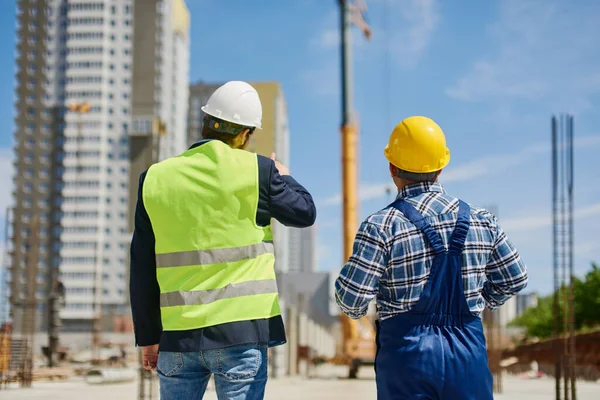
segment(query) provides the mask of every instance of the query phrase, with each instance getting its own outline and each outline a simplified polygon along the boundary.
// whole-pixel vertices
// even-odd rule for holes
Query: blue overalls
[[[493,399],[492,388],[492,376],[489,370],[483,326],[480,318],[471,314],[464,293],[461,273],[462,265],[461,255],[470,225],[470,208],[465,202],[460,201],[457,223],[451,237],[448,252],[445,248],[439,234],[413,206],[401,199],[391,205],[404,214],[427,238],[435,253],[429,278],[416,305],[409,311],[384,320],[377,324],[377,352],[375,364],[378,399],[411,400],[415,399],[482,400]]]

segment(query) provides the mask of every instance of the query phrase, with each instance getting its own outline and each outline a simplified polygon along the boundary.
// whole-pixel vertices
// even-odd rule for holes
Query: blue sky
[[[600,2],[592,0],[508,0],[502,1],[368,0],[368,17],[374,33],[371,42],[364,41],[356,29],[354,52],[355,109],[361,125],[360,142],[361,215],[365,217],[390,202],[384,187],[390,183],[382,150],[394,125],[409,115],[431,116],[445,131],[453,160],[440,179],[450,193],[477,205],[497,207],[500,222],[519,250],[530,271],[529,289],[547,293],[552,288],[550,115],[566,111],[575,114],[575,182],[575,263],[578,274],[586,272],[592,260],[600,261],[600,188],[595,161],[600,150],[600,47],[596,44],[600,33]],[[274,80],[281,82],[287,100],[291,135],[291,173],[312,192],[318,204],[320,270],[338,269],[342,266],[340,190],[340,110],[337,0],[265,1],[262,11],[254,2],[230,0],[226,6],[215,0],[187,0],[192,16],[191,81]],[[0,59],[0,119],[12,122],[14,95],[14,5],[7,1],[0,4],[0,46],[6,56]],[[0,197],[1,210],[9,203],[11,124],[5,123],[0,139],[0,183],[5,190]]]

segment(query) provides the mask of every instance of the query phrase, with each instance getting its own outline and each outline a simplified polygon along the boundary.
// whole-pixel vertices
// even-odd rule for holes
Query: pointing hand
[[[280,175],[289,175],[290,173],[288,167],[287,167],[278,161],[276,159],[276,154],[274,153],[271,154],[271,159],[274,160],[275,165],[278,170]]]

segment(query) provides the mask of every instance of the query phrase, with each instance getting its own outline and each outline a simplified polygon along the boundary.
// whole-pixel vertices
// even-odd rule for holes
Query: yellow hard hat
[[[450,160],[450,152],[446,145],[446,141],[445,136],[441,128],[432,120],[428,118],[420,116],[412,116],[405,119],[394,128],[384,152],[385,156],[391,164],[402,170],[414,173],[426,173],[435,172],[440,170],[447,166]]]

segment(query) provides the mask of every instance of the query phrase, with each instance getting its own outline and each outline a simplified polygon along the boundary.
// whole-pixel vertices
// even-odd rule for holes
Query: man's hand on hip
[[[142,360],[144,369],[149,370],[156,371],[156,369],[158,358],[158,352],[159,344],[148,346],[142,346]]]
[[[283,176],[284,175],[289,175],[290,173],[289,168],[284,165],[275,159],[276,155],[277,154],[273,153],[271,155],[271,159],[274,161],[275,165],[278,170],[279,174]]]

